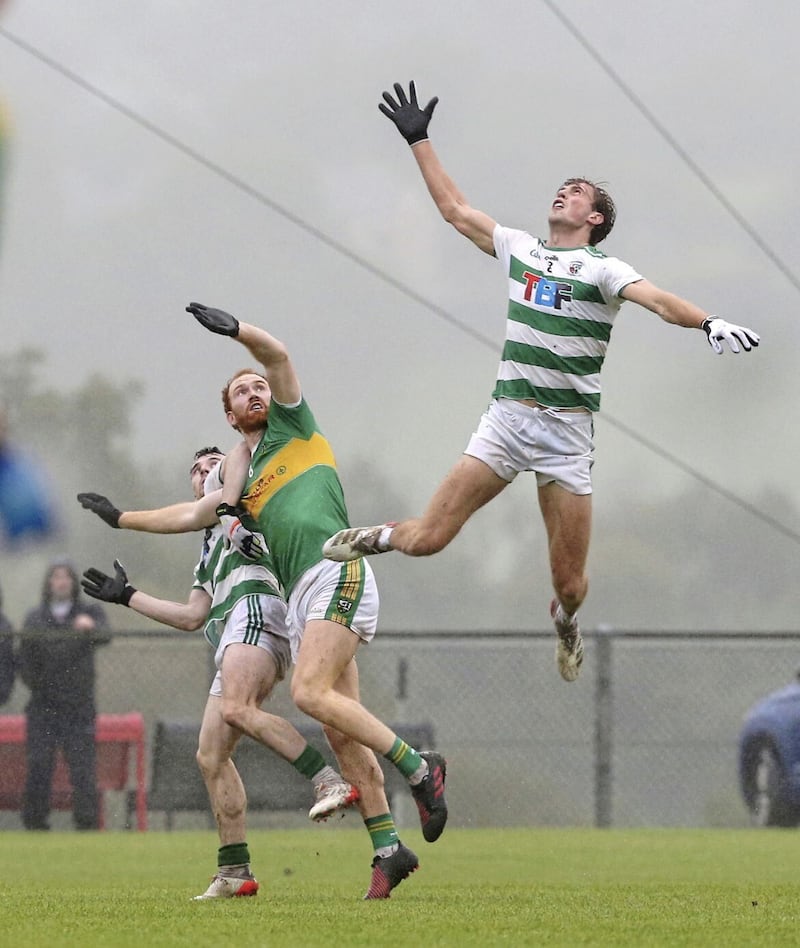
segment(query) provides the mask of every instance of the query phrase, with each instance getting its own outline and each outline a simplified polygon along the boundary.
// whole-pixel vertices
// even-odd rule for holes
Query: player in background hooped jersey
[[[104,601],[126,605],[145,616],[179,629],[194,630],[204,626],[204,635],[215,650],[216,675],[211,686],[200,730],[197,758],[218,826],[220,842],[217,871],[207,890],[196,899],[224,898],[255,895],[260,887],[250,870],[250,853],[246,841],[246,792],[231,756],[242,734],[247,734],[282,757],[313,783],[316,798],[308,816],[317,821],[356,802],[359,792],[342,778],[287,720],[263,711],[260,707],[287,673],[291,659],[285,623],[287,605],[278,590],[278,582],[266,565],[248,560],[226,541],[222,525],[215,523],[205,529],[201,558],[195,569],[195,580],[186,604],[159,599],[133,587],[118,561],[113,578],[92,567],[85,572],[82,585],[87,594]],[[224,456],[215,446],[198,450],[189,472],[195,499],[211,509],[220,502],[220,467]],[[111,524],[133,529],[144,520],[116,510],[106,497],[80,494],[81,502]]]

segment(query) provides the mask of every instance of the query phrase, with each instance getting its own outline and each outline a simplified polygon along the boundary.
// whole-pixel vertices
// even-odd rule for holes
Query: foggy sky
[[[504,332],[505,280],[499,266],[440,221],[405,143],[377,108],[382,90],[415,78],[421,99],[441,98],[429,132],[443,163],[470,202],[504,224],[546,236],[546,210],[560,181],[576,173],[605,181],[618,204],[617,226],[601,248],[627,261],[652,281],[762,335],[762,347],[750,356],[714,355],[701,334],[677,329],[627,302],[617,322],[605,366],[602,410],[596,421],[595,505],[598,512],[682,491],[689,476],[604,421],[615,418],[745,499],[773,486],[800,504],[797,428],[793,421],[800,331],[797,290],[623,90],[633,94],[796,276],[799,132],[793,104],[799,12],[790,0],[760,6],[739,2],[647,4],[626,0],[560,2],[558,7],[617,74],[611,77],[543,2],[400,4],[178,0],[122,4],[9,0],[0,19],[3,28],[265,197],[259,201],[0,34],[0,94],[12,120],[0,253],[0,321],[5,352],[31,345],[45,349],[49,379],[70,389],[94,371],[145,383],[132,442],[138,453],[184,475],[185,460],[200,443],[235,443],[221,410],[218,391],[232,372],[251,361],[240,345],[204,332],[182,309],[190,299],[219,306],[268,329],[288,344],[317,420],[333,444],[343,472],[365,457],[389,470],[414,513],[462,451],[491,393]],[[495,343],[486,346],[287,218],[275,205]],[[534,533],[541,533],[532,477],[512,487]],[[377,522],[399,512],[375,509],[361,496],[349,499],[353,522]],[[478,559],[486,554],[475,531],[458,541]],[[719,518],[745,516],[720,497]]]

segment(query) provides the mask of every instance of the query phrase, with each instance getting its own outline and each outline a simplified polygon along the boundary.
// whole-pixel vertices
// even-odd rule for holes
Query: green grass
[[[1,834],[0,943],[11,946],[215,946],[327,946],[535,945],[540,946],[738,946],[796,945],[800,939],[800,840],[794,831],[525,829],[519,830],[451,830],[434,846],[423,843],[417,830],[405,832],[403,840],[419,854],[422,868],[397,888],[391,901],[362,902],[369,876],[370,847],[364,830],[331,826],[289,831],[253,831],[249,838],[253,867],[263,887],[257,898],[195,903],[189,897],[203,890],[215,867],[216,837],[212,832]]]

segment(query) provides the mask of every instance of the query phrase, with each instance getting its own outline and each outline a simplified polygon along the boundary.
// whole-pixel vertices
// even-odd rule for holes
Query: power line
[[[553,15],[557,18],[584,50],[606,74],[687,166],[691,171],[734,219],[765,255],[796,289],[800,291],[800,279],[708,176],[654,114],[585,37],[553,0],[544,0],[545,4]]]
[[[352,262],[458,330],[491,350],[496,351],[496,342],[478,331],[325,233],[231,172],[64,65],[1,26],[0,35],[19,48],[160,140]],[[544,0],[548,7],[593,58],[659,131],[701,180],[732,214],[752,238],[799,291],[800,283],[777,256],[652,115],[643,104],[549,0]],[[639,444],[748,513],[799,544],[800,534],[711,479],[673,454],[604,411],[600,417]]]
[[[0,35],[83,90],[104,103],[171,147],[319,241],[432,312],[463,333],[484,344],[493,347],[492,339],[482,334],[447,311],[428,300],[408,286],[311,224],[225,168],[106,92],[21,38],[0,27]]]
[[[762,511],[757,507],[716,482],[651,440],[643,436],[618,420],[603,412],[599,416],[600,420],[608,422],[613,426],[653,453],[689,475],[694,479],[795,542],[800,543],[800,532],[794,530],[773,516]]]

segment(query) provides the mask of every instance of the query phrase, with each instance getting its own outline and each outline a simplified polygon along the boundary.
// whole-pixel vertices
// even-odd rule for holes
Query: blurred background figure
[[[49,539],[56,533],[56,519],[52,502],[42,474],[35,463],[10,442],[8,412],[0,405],[0,526],[8,544],[15,545],[26,539]]]
[[[15,676],[15,658],[13,646],[13,627],[5,615],[2,608],[2,590],[0,590],[0,705],[4,704],[9,698],[13,687]]]
[[[96,786],[95,710],[95,648],[109,641],[107,620],[102,606],[82,602],[77,570],[67,561],[62,559],[52,563],[45,574],[41,604],[29,612],[24,621],[18,659],[20,676],[31,692],[27,707],[27,774],[22,817],[26,829],[49,830],[50,797],[57,749],[61,749],[68,767],[73,795],[73,820],[77,830],[90,830],[98,827],[98,806]]]
[[[9,440],[9,418],[5,407],[0,404],[0,529],[9,544],[15,545],[24,538],[44,539],[53,535],[55,524],[52,505],[44,487],[44,480],[35,463],[12,445]],[[0,98],[0,251],[2,250],[5,215],[4,196],[8,159],[9,121],[4,102]],[[4,0],[0,0],[0,15],[6,5]]]

